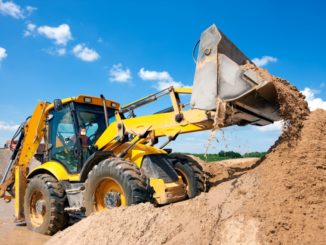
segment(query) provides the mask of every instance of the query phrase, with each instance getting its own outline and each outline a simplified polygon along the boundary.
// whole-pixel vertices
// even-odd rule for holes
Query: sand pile
[[[162,244],[167,243],[174,244],[178,243],[191,244],[206,244],[215,243],[220,239],[219,227],[220,221],[228,217],[240,209],[246,199],[252,196],[252,192],[253,186],[257,185],[257,178],[255,176],[244,180],[240,180],[236,179],[219,184],[217,188],[212,188],[209,193],[204,193],[197,198],[157,208],[148,203],[126,208],[119,208],[103,212],[89,217],[51,238],[48,244],[64,244],[68,245],[73,244]],[[254,235],[249,239],[255,239]],[[237,200],[235,203],[230,200]]]
[[[126,208],[119,208],[94,215],[59,233],[51,239],[48,244],[159,244],[167,243],[172,244],[180,243],[195,244],[263,244],[268,241],[274,244],[326,244],[326,199],[326,143],[326,111],[319,110],[312,113],[304,123],[301,136],[291,142],[291,147],[285,139],[272,149],[265,159],[253,165],[258,167],[242,176],[228,179],[197,198],[155,209],[151,204],[143,204]],[[251,168],[249,164],[246,169]]]
[[[253,198],[246,203],[242,210],[248,216],[259,220],[261,225],[260,229],[263,240],[276,244],[326,244],[326,111],[322,110],[318,110],[313,112],[303,124],[303,130],[298,140],[289,142],[285,140],[277,145],[266,157],[260,166],[255,171],[260,175],[260,185]]]
[[[271,149],[264,159],[231,168],[224,165],[217,167],[203,166],[213,172],[211,183],[212,187],[208,193],[204,193],[194,199],[181,202],[155,209],[151,204],[142,204],[126,208],[119,208],[92,215],[51,238],[48,244],[149,244],[175,244],[179,243],[196,244],[326,244],[326,111],[318,110],[310,114],[303,96],[299,93],[297,89],[279,78],[271,77],[276,87],[281,105],[281,114],[285,123],[284,133]],[[221,178],[217,178],[219,171],[223,174]],[[265,72],[260,70],[256,72]]]

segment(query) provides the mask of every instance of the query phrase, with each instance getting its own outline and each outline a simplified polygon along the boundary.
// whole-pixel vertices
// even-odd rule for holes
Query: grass
[[[241,154],[237,152],[229,151],[227,152],[223,151],[218,152],[220,153],[214,154],[207,154],[201,153],[203,154],[185,153],[181,153],[184,154],[188,154],[193,155],[201,159],[202,160],[209,162],[225,160],[239,158],[245,158],[256,157],[260,158],[264,156],[267,153],[265,152],[253,152],[242,154]]]

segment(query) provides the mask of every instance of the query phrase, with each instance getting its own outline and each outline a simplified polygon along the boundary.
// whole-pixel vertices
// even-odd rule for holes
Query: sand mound
[[[208,193],[203,193],[194,199],[173,204],[159,208],[155,208],[150,204],[142,204],[126,208],[119,208],[92,215],[51,238],[47,244],[161,244],[165,243],[172,244],[182,243],[193,244],[326,244],[326,143],[326,111],[318,110],[310,114],[303,97],[295,87],[291,86],[285,81],[278,78],[271,77],[277,90],[281,106],[280,111],[285,123],[283,134],[271,149],[264,159],[258,161],[230,167],[222,164],[217,167],[203,165],[206,170],[212,171],[211,180],[212,187]],[[263,70],[256,70],[270,76]]]
[[[257,183],[257,177],[252,175],[249,179],[243,180],[236,179],[222,183],[216,188],[212,188],[209,193],[204,193],[197,198],[157,208],[148,203],[126,208],[119,208],[93,215],[83,220],[71,227],[59,233],[50,239],[49,244],[146,244],[180,243],[189,244],[207,244],[215,242],[219,239],[218,226],[220,221],[239,210],[247,198],[252,196],[252,189]],[[247,238],[250,239],[255,239],[255,235]],[[237,198],[237,202],[230,201]],[[249,233],[251,228],[247,227]]]
[[[326,244],[326,199],[326,143],[326,111],[319,110],[314,112],[304,121],[302,133],[298,135],[289,143],[289,139],[279,142],[262,161],[255,163],[258,167],[244,175],[223,182],[197,198],[155,209],[151,204],[143,204],[126,208],[119,208],[94,215],[59,233],[49,240],[48,244],[159,244],[165,243],[174,244],[178,243],[197,244],[262,244],[266,241],[275,244]]]
[[[303,124],[302,132],[297,141],[292,141],[291,148],[288,141],[284,141],[280,143],[266,156],[261,165],[255,171],[259,174],[261,182],[254,198],[248,201],[243,208],[244,213],[259,220],[262,239],[275,244],[326,244],[326,111],[322,110],[318,110],[313,112]]]

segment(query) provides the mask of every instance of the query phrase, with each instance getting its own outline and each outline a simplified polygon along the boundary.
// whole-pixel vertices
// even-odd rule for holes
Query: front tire
[[[205,191],[205,180],[203,170],[201,166],[196,161],[185,155],[179,154],[172,154],[171,156],[174,167],[177,173],[181,177],[183,181],[186,185],[187,193],[188,198],[193,198],[201,193]]]
[[[63,188],[59,182],[52,176],[47,174],[41,174],[32,178],[28,183],[26,190],[24,201],[24,207],[25,219],[28,229],[43,234],[48,235],[52,235],[61,230],[65,228],[68,222],[68,215],[64,212],[64,208],[67,202],[65,192]]]
[[[118,158],[111,158],[101,161],[97,166],[96,164],[89,173],[85,184],[84,201],[84,206],[86,210],[86,214],[88,217],[91,213],[109,209],[116,207],[123,207],[148,201],[148,193],[146,189],[146,182],[139,169],[134,163]]]

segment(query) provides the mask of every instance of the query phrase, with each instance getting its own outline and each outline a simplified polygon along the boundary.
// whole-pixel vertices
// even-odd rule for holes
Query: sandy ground
[[[0,244],[8,244],[27,245],[31,244],[35,245],[44,244],[51,237],[42,235],[29,231],[24,225],[20,226],[14,223],[14,201],[10,203],[6,203],[2,200],[0,200]],[[226,197],[231,193],[228,191],[232,189],[232,181],[227,181],[231,174],[244,172],[258,160],[257,158],[251,158],[227,160],[213,163],[206,164],[198,158],[190,156],[202,164],[206,171],[210,171],[210,178],[212,185],[217,185],[218,183],[227,182],[220,185],[215,188],[221,204],[224,202]],[[9,158],[10,152],[6,150],[0,150],[0,157],[1,163],[0,172],[2,173]],[[160,208],[154,208],[151,204],[141,204],[145,210],[155,210],[155,212],[160,212],[166,209],[168,206]],[[179,203],[171,205],[178,207]],[[237,171],[231,170],[233,169],[237,169]],[[93,244],[91,240],[89,244]],[[56,244],[63,244],[60,242]],[[132,212],[132,206],[130,212]]]
[[[231,166],[227,164],[215,165],[203,164],[204,169],[211,172],[211,190],[193,199],[158,208],[148,204],[142,204],[126,208],[119,208],[95,214],[57,234],[49,240],[47,244],[63,244],[67,245],[84,244],[203,244],[219,244],[223,245],[236,244],[248,245],[269,244],[281,245],[288,244],[305,244],[322,245],[326,244],[326,143],[326,111],[320,110],[310,113],[303,95],[293,86],[286,81],[269,75],[267,71],[254,68],[264,77],[273,81],[277,91],[280,104],[280,113],[285,123],[282,134],[275,144],[264,158],[245,166]]]
[[[14,202],[6,203],[1,199],[0,202],[0,244],[5,245],[40,245],[45,243],[49,238],[48,236],[44,236],[40,234],[29,231],[25,226],[20,226],[14,223]]]
[[[47,244],[136,244],[175,244],[179,243],[190,244],[216,244],[216,241],[224,241],[224,244],[232,244],[234,239],[241,241],[245,244],[255,244],[258,227],[258,223],[254,220],[248,223],[243,217],[236,220],[223,232],[224,236],[217,232],[217,226],[219,222],[231,216],[241,208],[247,198],[253,196],[253,191],[257,185],[259,180],[257,175],[248,175],[238,179],[234,174],[236,170],[230,171],[230,169],[238,169],[239,173],[252,166],[257,162],[257,159],[237,159],[206,164],[200,161],[204,168],[211,170],[212,182],[212,187],[208,193],[203,193],[199,196],[193,199],[172,204],[157,208],[148,203],[125,208],[119,208],[94,215],[55,235]],[[241,233],[236,237],[233,234],[235,229],[240,229]],[[245,236],[242,233],[246,233],[250,234]],[[217,182],[218,186],[214,186]]]
[[[4,200],[0,199],[0,245],[37,245],[44,244],[49,238],[48,236],[44,236],[27,230],[26,226],[22,225],[17,225],[14,221],[14,200],[9,203],[4,202]],[[0,149],[0,174],[4,173],[4,170],[9,162],[9,160],[11,153],[8,149]],[[32,163],[34,167],[38,164],[36,161]]]
[[[286,81],[272,76],[277,91],[280,104],[280,113],[285,123],[282,135],[263,159],[251,159],[244,163],[238,160],[213,164],[201,163],[209,178],[210,189],[208,193],[203,193],[196,198],[157,208],[148,203],[124,208],[118,208],[97,213],[58,233],[49,240],[47,244],[63,244],[67,245],[84,244],[217,244],[225,245],[234,244],[250,245],[267,244],[283,245],[288,244],[305,244],[322,245],[326,244],[326,138],[326,111],[320,110],[310,113],[303,95]],[[271,77],[266,71],[256,69],[262,76]]]
[[[215,174],[212,187],[208,193],[204,193],[193,199],[158,208],[148,204],[142,204],[126,208],[118,208],[93,215],[57,234],[49,240],[47,244],[63,244],[67,245],[80,244],[204,244],[219,244],[223,245],[236,244],[256,245],[254,244],[305,244],[322,245],[326,244],[326,143],[326,111],[319,110],[312,113],[302,125],[303,129],[298,131],[290,129],[297,134],[290,139],[286,136],[277,142],[264,159],[239,166],[218,165],[204,164],[204,168],[212,170]]]

